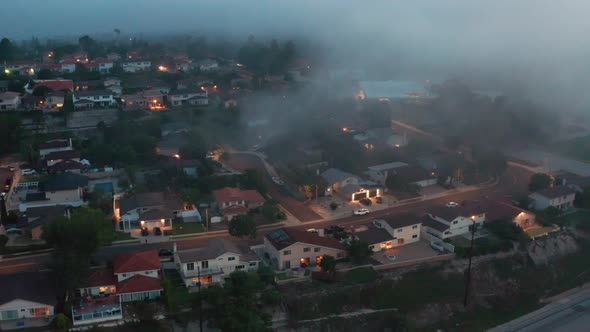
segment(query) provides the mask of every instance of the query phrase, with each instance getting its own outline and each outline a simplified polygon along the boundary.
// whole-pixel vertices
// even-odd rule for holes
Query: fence
[[[440,255],[436,256],[418,259],[409,261],[397,262],[381,265],[373,266],[373,269],[377,271],[381,271],[395,268],[399,268],[409,266],[421,264],[452,260],[456,254],[452,253],[450,254]]]
[[[439,238],[429,233],[422,228],[421,234],[421,238],[425,239],[428,241],[436,243],[440,245],[446,250],[452,253],[456,252],[455,251],[455,246],[450,243],[445,242]]]

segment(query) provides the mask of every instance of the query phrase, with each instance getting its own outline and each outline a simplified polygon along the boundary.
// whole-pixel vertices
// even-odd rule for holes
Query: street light
[[[467,305],[471,275],[472,256],[473,252],[474,240],[474,236],[476,228],[475,216],[471,216],[472,225],[471,226],[471,243],[469,251],[469,258],[468,267],[466,275],[466,279],[464,297],[464,307],[468,306]]]

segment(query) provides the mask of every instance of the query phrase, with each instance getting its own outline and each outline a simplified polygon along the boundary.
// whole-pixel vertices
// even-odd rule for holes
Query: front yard
[[[200,233],[204,231],[202,223],[198,222],[190,222],[174,221],[173,224],[173,234],[169,234],[172,235],[180,235],[187,234]]]
[[[120,231],[114,231],[113,234],[113,242],[118,241],[132,240],[134,239],[131,235],[131,233],[124,232]]]

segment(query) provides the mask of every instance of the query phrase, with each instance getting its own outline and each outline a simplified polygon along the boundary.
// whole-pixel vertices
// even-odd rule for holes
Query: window
[[[125,278],[126,278],[127,274],[122,274],[122,277]]]
[[[194,269],[194,263],[187,263],[186,265],[186,269],[189,271],[193,271]]]
[[[315,249],[314,247],[314,252],[320,252],[321,248],[320,247],[316,247]]]
[[[228,257],[228,261],[234,261],[235,259],[235,257]]]
[[[249,266],[256,266],[257,264],[257,262],[251,262],[250,261]]]
[[[418,225],[414,225],[413,224],[412,229],[417,229],[418,227]]]
[[[284,250],[283,253],[283,255],[290,255],[291,254],[291,250]]]
[[[403,232],[403,228],[400,228],[396,230],[398,233]]]
[[[370,245],[369,248],[369,249],[373,250],[374,249],[374,245]]]
[[[411,237],[413,238],[414,238],[414,239],[418,237],[419,236],[415,234]]]
[[[457,224],[459,222],[455,220],[455,221],[452,222],[452,224]]]
[[[201,268],[207,269],[208,267],[208,261],[202,261],[201,264]]]
[[[447,235],[451,234],[451,232],[449,231],[445,231],[444,234]]]
[[[303,251],[305,252],[309,252],[310,250],[310,248],[309,247],[305,247]]]
[[[238,265],[237,267],[236,265],[236,270],[239,270],[244,269],[245,266],[243,265]]]

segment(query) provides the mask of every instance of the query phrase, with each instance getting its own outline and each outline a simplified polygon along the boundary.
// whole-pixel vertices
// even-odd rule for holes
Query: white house
[[[73,97],[73,101],[76,108],[90,108],[99,107],[103,108],[115,106],[115,100],[114,100],[112,91],[108,90],[90,90],[88,91],[78,91],[74,92]]]
[[[36,272],[30,272],[0,276],[0,283],[2,286],[2,292],[0,292],[0,325],[3,330],[12,330],[18,328],[49,325],[55,314],[55,307],[59,302],[59,298],[64,295],[59,289],[55,283],[55,276],[51,273],[35,271]]]
[[[84,191],[88,184],[88,178],[79,174],[66,173],[55,176],[40,186],[43,191],[27,193],[24,202],[19,203],[19,211],[26,212],[28,208],[35,207],[53,206],[60,205],[75,207],[79,207],[85,204],[84,199]]]
[[[470,232],[474,223],[475,223],[477,228],[481,228],[485,220],[485,213],[479,205],[467,204],[452,208],[442,206],[432,209],[423,219],[423,225],[425,232],[440,239],[444,239],[455,236],[466,234]]]
[[[385,185],[387,178],[390,173],[396,169],[401,167],[408,166],[408,164],[401,162],[389,162],[391,163],[382,164],[368,167],[368,169],[365,173],[369,176],[370,179],[382,185]]]
[[[52,140],[44,142],[39,145],[39,153],[40,157],[44,157],[48,154],[53,152],[66,151],[72,151],[73,149],[71,139],[55,139],[57,140]]]
[[[18,108],[21,103],[21,99],[19,94],[20,93],[7,91],[7,92],[0,93],[0,111],[15,110]]]
[[[248,248],[240,248],[230,241],[223,238],[215,238],[209,240],[205,247],[198,248],[179,251],[175,251],[174,256],[174,261],[187,288],[199,285],[206,285],[214,283],[223,283],[225,277],[235,271],[257,271],[260,262],[259,258]]]
[[[122,68],[125,72],[136,73],[134,72],[149,71],[151,68],[151,61],[147,60],[134,60],[132,61],[127,61],[122,64]]]
[[[174,90],[170,92],[168,97],[169,101],[172,106],[191,105],[203,106],[208,104],[208,97],[206,91],[186,90]]]
[[[53,92],[49,92],[46,98],[46,103],[45,101],[46,107],[53,109],[63,107],[65,95],[65,92],[61,91],[51,91]]]
[[[267,234],[264,238],[264,252],[269,256],[274,267],[279,270],[295,268],[302,266],[316,265],[320,263],[324,255],[329,255],[338,259],[344,259],[346,255],[345,247],[339,241],[332,237],[324,237],[314,233],[288,228],[282,228]]]
[[[550,207],[554,207],[560,210],[565,210],[573,207],[573,203],[575,199],[576,194],[575,190],[569,187],[565,186],[555,186],[550,188],[544,189],[533,193],[528,196],[533,200],[532,207],[537,210],[544,210]]]
[[[76,70],[76,63],[78,62],[72,61],[67,61],[59,64],[60,68],[59,69],[60,72],[65,73],[74,73]]]
[[[112,59],[104,58],[96,58],[90,62],[91,67],[90,65],[91,70],[100,72],[101,73],[109,73],[112,69],[114,66],[114,62]]]
[[[360,240],[366,241],[374,251],[378,251],[395,247],[419,241],[420,237],[422,218],[415,215],[402,215],[400,216],[374,220],[371,226],[366,230],[354,234]]]

